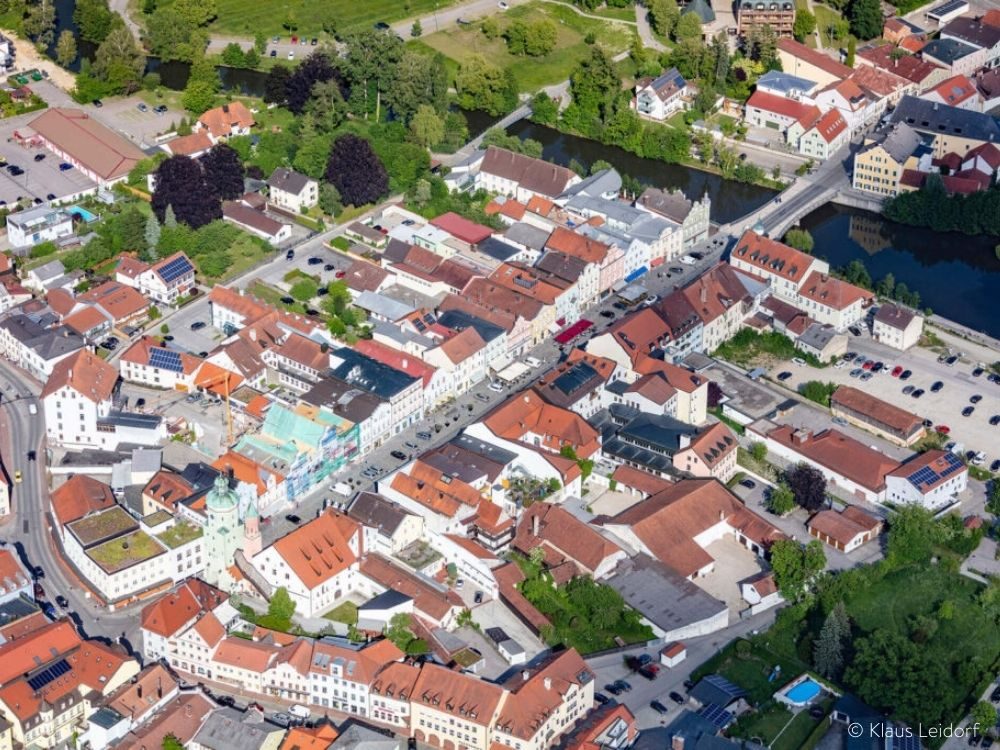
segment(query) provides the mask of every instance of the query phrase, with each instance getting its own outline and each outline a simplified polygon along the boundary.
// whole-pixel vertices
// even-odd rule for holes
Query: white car
[[[287,56],[289,60],[290,60],[294,59],[295,55],[295,54],[294,50],[290,50]]]
[[[689,255],[684,255],[680,260],[680,262],[689,265],[694,265],[697,263],[696,259]]]
[[[796,357],[792,359],[792,363],[798,366],[802,366],[806,365],[806,363],[804,359]]]
[[[499,393],[503,391],[503,386],[497,382],[491,382],[488,387],[489,390]]]

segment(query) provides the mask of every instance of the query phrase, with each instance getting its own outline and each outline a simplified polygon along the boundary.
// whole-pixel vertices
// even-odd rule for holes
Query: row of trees
[[[921,301],[919,293],[914,290],[910,290],[904,282],[896,282],[894,275],[890,272],[877,282],[873,282],[872,278],[864,264],[858,260],[853,260],[844,267],[835,271],[837,275],[852,284],[873,291],[882,297],[895,300],[915,309],[919,309]]]
[[[995,187],[968,195],[948,195],[940,175],[931,173],[927,177],[921,190],[901,194],[888,200],[884,209],[885,215],[892,220],[908,225],[925,227],[944,232],[952,231],[972,235],[986,234],[1000,237],[1000,188]]]

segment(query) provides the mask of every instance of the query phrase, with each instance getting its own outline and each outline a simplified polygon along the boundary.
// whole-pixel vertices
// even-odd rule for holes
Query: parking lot
[[[93,190],[97,185],[77,169],[62,171],[58,168],[62,160],[46,149],[29,149],[18,144],[13,137],[14,131],[27,125],[33,115],[28,115],[4,121],[0,127],[0,155],[7,164],[20,167],[24,173],[14,177],[6,168],[0,169],[0,200],[12,205],[20,198],[37,198],[44,201],[51,195],[58,199]],[[44,155],[43,159],[35,161],[38,155]]]
[[[811,380],[851,385],[930,421],[935,426],[947,426],[950,439],[963,445],[966,450],[979,450],[987,454],[986,465],[1000,458],[997,441],[1000,436],[1000,425],[990,425],[990,419],[1000,413],[1000,383],[989,382],[987,371],[977,377],[972,375],[978,360],[965,353],[951,366],[938,361],[938,354],[926,348],[914,347],[904,353],[874,342],[868,335],[850,337],[849,350],[858,353],[862,363],[869,359],[882,362],[886,367],[866,381],[850,375],[862,366],[855,363],[840,367],[828,367],[818,370],[808,366],[796,366],[789,362],[780,362],[768,374],[775,379],[783,372],[792,373],[782,384],[795,391],[804,382]],[[912,372],[905,382],[890,374],[897,365]],[[962,416],[963,409],[970,406],[974,409],[969,416]],[[937,392],[931,391],[935,382],[942,382],[942,387]],[[969,400],[978,395],[982,397],[978,404],[972,404]],[[904,390],[911,386],[914,391],[904,394]],[[917,398],[911,394],[923,390]]]
[[[89,104],[84,107],[87,111],[110,127],[118,131],[137,144],[141,149],[156,145],[158,136],[170,131],[186,114],[182,111],[169,109],[163,113],[154,113],[154,105],[147,105],[138,95],[129,97],[110,99],[104,102],[102,107],[97,108]],[[145,112],[138,109],[140,104],[147,108]]]

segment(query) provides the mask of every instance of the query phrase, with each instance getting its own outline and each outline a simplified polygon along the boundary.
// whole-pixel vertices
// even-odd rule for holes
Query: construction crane
[[[227,434],[228,440],[227,447],[231,446],[234,440],[232,414],[230,403],[230,377],[237,377],[232,373],[228,371],[223,371],[222,373],[203,381],[197,383],[198,387],[205,389],[219,382],[223,382],[227,422]]]

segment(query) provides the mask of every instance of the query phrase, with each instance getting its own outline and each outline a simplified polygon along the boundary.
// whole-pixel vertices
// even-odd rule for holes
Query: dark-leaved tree
[[[224,144],[217,144],[200,158],[201,165],[204,171],[206,180],[222,200],[234,200],[240,197],[244,192],[244,168],[237,151]]]
[[[344,204],[358,206],[374,203],[387,194],[389,187],[389,179],[385,168],[368,141],[354,134],[344,134],[334,142],[327,165],[325,176],[326,180],[337,188]]]
[[[809,511],[817,511],[825,505],[826,499],[826,480],[822,472],[816,468],[807,464],[799,464],[786,472],[786,482],[793,493],[797,504]]]
[[[152,198],[152,208],[160,223],[164,222],[167,208],[171,207],[176,220],[195,229],[222,217],[221,204],[219,196],[205,178],[204,170],[198,162],[186,156],[174,156],[161,163],[156,172],[156,186]]]
[[[287,85],[292,72],[282,64],[276,64],[268,73],[264,82],[264,89],[263,98],[266,103],[279,104],[284,104],[287,97]]]
[[[311,97],[315,83],[336,80],[341,89],[342,98],[346,99],[349,94],[345,79],[338,69],[334,66],[327,55],[322,52],[314,52],[299,65],[290,75],[285,85],[286,105],[289,110],[296,114],[302,113]]]

